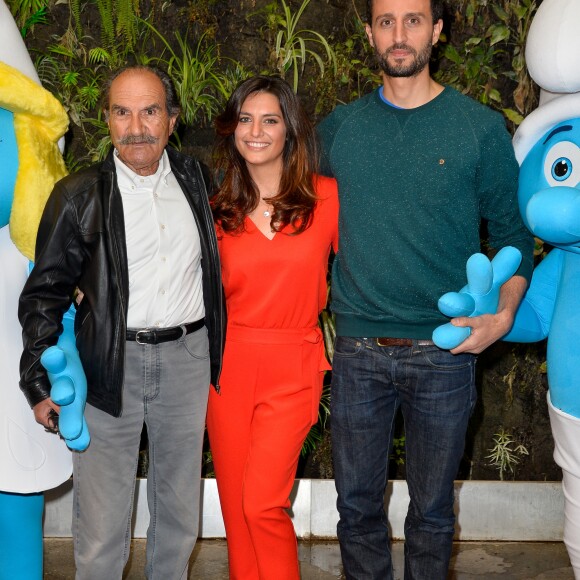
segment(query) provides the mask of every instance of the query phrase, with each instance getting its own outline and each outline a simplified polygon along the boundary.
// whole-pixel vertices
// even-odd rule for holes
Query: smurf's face
[[[537,237],[550,244],[580,254],[580,117],[557,124],[538,140],[523,162],[520,170],[518,195],[521,214],[529,230]]]

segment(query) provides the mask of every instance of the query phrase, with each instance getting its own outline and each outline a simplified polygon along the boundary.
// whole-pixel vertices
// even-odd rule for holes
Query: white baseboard
[[[563,521],[564,501],[560,482],[506,482],[484,481],[456,481],[455,488],[457,523],[456,528],[456,539],[461,540],[484,541],[562,541]],[[319,480],[301,479],[296,481],[292,494],[290,511],[298,538],[336,538],[336,525],[338,518],[335,504],[336,494],[333,480]],[[71,536],[72,485],[70,481],[57,488],[46,493],[46,505],[44,533],[45,537],[67,537]],[[200,538],[221,538],[225,536],[215,479],[202,480],[202,515],[200,523]],[[385,502],[388,507],[389,520],[393,539],[403,539],[403,527],[409,499],[405,481],[392,481],[388,486]],[[133,536],[137,538],[145,537],[149,518],[146,497],[146,480],[138,480],[135,496],[134,523]]]

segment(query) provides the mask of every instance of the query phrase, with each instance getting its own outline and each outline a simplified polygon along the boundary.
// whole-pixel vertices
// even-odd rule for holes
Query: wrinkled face
[[[111,84],[108,115],[108,123],[112,142],[118,152],[120,159],[138,175],[150,175],[156,172],[161,157],[175,126],[177,116],[169,117],[166,106],[166,96],[162,81],[153,73],[142,70],[129,70],[120,74]]]
[[[555,126],[539,139],[522,163],[520,170],[518,196],[521,214],[527,227],[534,235],[551,244],[575,253],[580,253],[580,118],[565,121]]]
[[[273,94],[266,92],[257,92],[249,96],[242,105],[234,135],[236,148],[245,161],[250,171],[254,167],[265,167],[270,166],[280,171],[282,167],[282,156],[284,151],[286,136],[286,126],[278,98]]]
[[[373,16],[371,25],[366,24],[366,30],[369,41],[374,50],[380,66],[385,75],[391,77],[413,77],[425,70],[429,62],[433,45],[438,40],[443,24],[441,19],[433,26],[430,0],[373,0]]]

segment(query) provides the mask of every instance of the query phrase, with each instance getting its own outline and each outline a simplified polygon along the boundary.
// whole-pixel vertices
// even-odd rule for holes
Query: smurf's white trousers
[[[555,445],[554,458],[557,464],[562,468],[563,474],[562,484],[565,502],[564,540],[574,572],[576,580],[580,580],[580,419],[555,408],[552,404],[548,392],[548,408]]]

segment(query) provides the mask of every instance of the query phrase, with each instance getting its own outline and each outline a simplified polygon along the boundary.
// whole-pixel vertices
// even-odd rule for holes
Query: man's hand
[[[49,431],[54,433],[58,432],[58,420],[55,420],[55,413],[57,416],[60,411],[60,407],[54,403],[51,399],[45,399],[33,407],[33,411],[36,421],[43,426]]]
[[[491,262],[482,254],[475,254],[467,261],[467,285],[458,293],[450,292],[440,298],[438,305],[442,313],[453,318],[450,323],[438,327],[433,333],[433,340],[438,347],[450,350],[454,354],[468,352],[476,354],[481,352],[508,332],[511,327],[515,313],[527,285],[526,279],[514,275],[521,261],[521,253],[513,247],[504,247]]]

